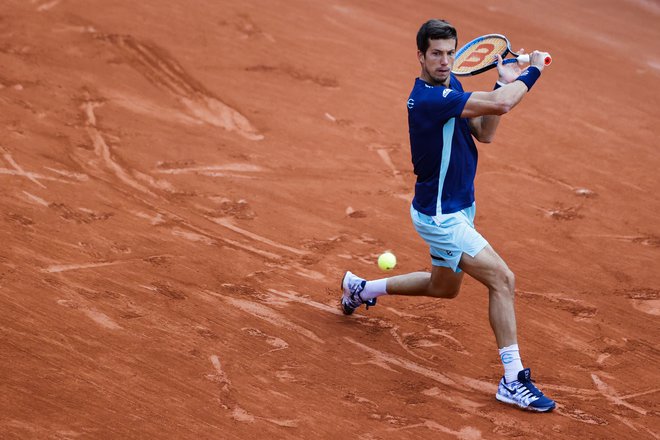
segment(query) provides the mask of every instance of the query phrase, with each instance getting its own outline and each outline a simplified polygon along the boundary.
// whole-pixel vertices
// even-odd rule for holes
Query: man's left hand
[[[504,65],[502,57],[498,53],[497,58],[497,69],[499,77],[498,79],[499,83],[508,84],[516,80],[521,73],[523,69],[522,63],[518,61],[519,62],[511,62]],[[525,49],[520,49],[519,54],[523,54]]]

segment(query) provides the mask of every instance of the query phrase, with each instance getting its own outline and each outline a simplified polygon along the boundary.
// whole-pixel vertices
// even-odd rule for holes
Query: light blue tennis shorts
[[[419,212],[411,205],[410,213],[415,229],[429,246],[433,265],[451,268],[455,272],[460,272],[459,264],[462,254],[466,253],[472,257],[476,255],[489,244],[474,227],[474,219],[477,210],[474,203],[469,207],[455,213],[438,215],[432,217]]]

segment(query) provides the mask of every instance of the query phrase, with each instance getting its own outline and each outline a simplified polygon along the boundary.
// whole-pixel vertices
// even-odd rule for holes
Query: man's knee
[[[505,283],[508,289],[512,292],[515,290],[515,276],[513,272],[509,269],[507,268],[505,271],[504,275],[505,279]]]
[[[505,295],[513,297],[515,294],[515,274],[507,267],[505,267],[498,272],[495,278],[493,285],[489,287]]]

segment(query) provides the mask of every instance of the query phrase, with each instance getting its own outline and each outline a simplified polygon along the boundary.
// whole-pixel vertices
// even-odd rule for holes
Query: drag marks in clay
[[[509,164],[503,164],[503,171],[493,171],[482,173],[485,174],[503,174],[509,176],[523,177],[534,181],[558,186],[567,190],[580,197],[587,198],[593,198],[597,197],[597,193],[587,188],[574,186],[562,180],[545,174],[538,170],[531,170],[519,167]]]
[[[76,301],[67,299],[61,299],[56,302],[61,306],[76,310],[78,310],[97,324],[105,329],[116,330],[123,328],[110,318],[110,317],[94,308],[85,306]]]
[[[632,410],[642,415],[647,415],[648,411],[645,409],[635,405],[628,403],[625,398],[620,396],[613,388],[608,385],[596,374],[592,372],[591,377],[596,387],[601,394],[612,404],[618,406],[622,406]],[[652,392],[659,391],[657,390],[653,390]]]
[[[63,264],[51,265],[44,269],[42,269],[42,272],[51,273],[57,273],[69,271],[102,267],[128,263],[131,261],[123,261],[101,262],[92,263],[70,264]]]
[[[30,171],[26,171],[14,158],[8,149],[0,146],[0,152],[4,161],[12,168],[0,168],[0,175],[18,176],[26,179],[43,189],[47,187],[40,181],[52,181],[69,184],[72,183],[77,183],[64,178],[47,176],[42,174]],[[76,180],[80,180],[80,175],[74,174],[76,175],[68,175],[64,177],[72,177]],[[61,175],[61,172],[55,171],[56,173]]]
[[[231,306],[275,326],[286,329],[292,332],[303,336],[319,344],[325,344],[324,340],[320,338],[313,332],[292,322],[276,311],[262,304],[221,294],[207,290],[205,293],[220,299],[226,302]]]
[[[260,339],[264,339],[266,343],[274,348],[261,355],[273,352],[283,350],[289,348],[289,344],[287,342],[280,338],[268,335],[260,330],[255,328],[246,328],[248,327],[240,329],[244,332],[250,336]]]
[[[223,370],[218,355],[211,355],[210,360],[215,370],[215,373],[206,376],[208,379],[214,382],[219,383],[222,392],[228,392],[231,385],[231,382]]]
[[[171,300],[183,300],[187,298],[187,295],[178,289],[172,287],[169,283],[163,282],[155,282],[150,286],[142,285],[141,287],[147,290],[151,291]]]
[[[354,340],[349,337],[344,337],[345,340],[369,354],[370,358],[367,362],[376,365],[389,371],[397,371],[389,366],[392,365],[418,374],[447,386],[453,387],[457,386],[456,382],[447,376],[441,373],[406,359],[377,350]]]
[[[61,2],[61,0],[50,0],[52,1],[47,1],[40,4],[37,8],[37,12],[43,12],[51,10]]]
[[[185,71],[182,66],[161,48],[140,41],[129,35],[103,34],[96,34],[97,39],[111,43],[122,55],[126,61],[149,81],[157,87],[166,91],[178,100],[190,116],[202,122],[219,127],[231,132],[235,132],[250,140],[260,140],[264,137],[253,127],[246,117],[217,98],[202,85]]]
[[[577,408],[574,404],[569,403],[567,404],[561,404],[553,411],[560,415],[574,420],[578,422],[590,425],[608,425],[607,421],[601,418]]]
[[[481,431],[473,427],[464,427],[457,431],[451,429],[432,420],[425,420],[421,423],[408,425],[398,429],[394,428],[390,429],[395,431],[419,428],[425,428],[431,431],[450,435],[460,440],[479,440],[483,439]]]
[[[211,221],[241,235],[251,239],[292,253],[298,255],[307,255],[309,252],[297,249],[274,241],[236,226],[231,220],[224,218],[212,218]]]
[[[598,313],[598,308],[582,300],[574,299],[559,293],[544,292],[544,293],[528,291],[516,289],[516,293],[523,299],[532,299],[536,301],[548,302],[553,306],[568,312],[573,316],[575,320],[583,320],[592,318]]]
[[[304,82],[308,82],[326,88],[337,89],[339,85],[336,79],[305,73],[297,69],[290,66],[273,66],[263,65],[259,65],[251,66],[244,69],[248,72],[253,72],[271,74],[273,73],[278,74],[283,74],[297,81]]]
[[[219,356],[214,354],[208,357],[215,372],[206,375],[206,379],[210,381],[218,384],[220,396],[219,398],[220,406],[224,409],[230,411],[230,417],[238,422],[245,423],[254,423],[257,421],[264,421],[282,427],[293,428],[298,426],[298,421],[294,419],[279,419],[254,415],[239,405],[239,404],[233,396],[233,386],[232,382],[227,374],[224,370]]]
[[[553,185],[569,191],[579,198],[588,199],[592,199],[598,197],[597,193],[590,189],[582,187],[574,186],[560,179],[545,174],[538,170],[531,170],[507,164],[502,164],[502,170],[485,172],[481,175],[497,174],[516,178],[524,178],[535,182]],[[581,205],[569,206],[565,206],[558,202],[553,208],[547,208],[531,204],[530,205],[539,211],[543,212],[546,217],[556,220],[563,221],[570,221],[582,218],[580,213]]]
[[[135,190],[153,197],[157,197],[152,191],[140,183],[123,167],[118,163],[115,157],[112,153],[110,147],[97,127],[94,109],[102,104],[100,102],[88,100],[81,104],[81,109],[84,113],[86,117],[86,129],[94,147],[94,151],[96,159],[87,164],[95,166],[99,161],[122,182]]]
[[[637,289],[628,289],[614,292],[615,294],[624,295],[630,302],[633,308],[648,315],[660,316],[660,290],[648,288],[639,288]]]
[[[346,341],[368,354],[368,360],[353,363],[357,365],[370,364],[391,372],[399,373],[401,369],[414,373],[453,389],[451,396],[447,394],[447,389],[443,388],[442,393],[429,389],[422,394],[442,399],[444,395],[455,404],[459,404],[456,411],[465,412],[477,417],[487,417],[496,427],[494,431],[501,434],[532,435],[541,435],[531,427],[526,428],[508,422],[497,415],[485,413],[479,409],[483,404],[479,402],[467,399],[460,394],[464,392],[477,392],[492,397],[497,389],[493,384],[456,374],[444,374],[411,360],[369,346],[345,336]],[[612,404],[630,408],[642,415],[646,414],[647,410],[636,405],[631,405],[625,399],[655,393],[658,389],[648,390],[628,396],[620,396],[603,382],[596,373],[592,373],[597,390],[585,389],[545,383],[544,388],[549,392],[559,394],[560,400],[570,402],[565,405],[560,404],[556,412],[560,415],[588,425],[607,425],[608,421],[574,405],[575,399],[591,402],[604,397]],[[427,344],[428,337],[411,339],[411,335],[399,336],[398,327],[388,324],[384,321],[359,315],[350,318],[355,318],[364,325],[388,329],[395,342],[404,349],[406,353],[425,362],[430,361],[414,351],[420,348],[433,347],[436,343]],[[547,299],[570,312],[579,320],[593,315],[595,308],[587,303],[557,294],[550,294]],[[342,314],[337,308],[310,300],[294,292],[286,292],[270,289],[269,292],[289,301],[301,303],[322,311],[338,315]],[[602,352],[598,349],[589,349],[590,345],[573,338],[570,342],[576,349],[589,352],[594,359]],[[443,330],[431,328],[428,334],[453,341],[455,348],[462,347],[461,342]],[[406,425],[404,429],[424,427],[430,429],[427,423]],[[447,431],[439,431],[458,436],[461,430]],[[386,415],[379,415],[379,419],[389,423]],[[542,295],[531,292],[523,292],[531,297]],[[412,317],[417,315],[406,314]]]
[[[255,173],[262,172],[263,168],[256,165],[241,163],[234,163],[222,165],[210,165],[204,166],[200,165],[196,165],[184,167],[178,167],[171,164],[158,163],[154,172],[162,174],[170,174],[174,175],[183,174],[195,174],[213,177],[229,177],[250,179],[255,177],[249,173]]]

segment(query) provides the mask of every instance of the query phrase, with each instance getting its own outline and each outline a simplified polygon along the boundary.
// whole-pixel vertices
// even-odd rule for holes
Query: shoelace
[[[365,284],[364,280],[357,280],[352,284],[349,283],[349,290],[351,293],[349,300],[351,306],[355,308],[359,307],[359,305],[364,304],[366,305],[366,309],[368,310],[370,306],[374,306],[376,303],[376,298],[371,299],[367,300],[362,299],[360,294],[364,289]]]
[[[543,393],[536,387],[535,386],[531,380],[530,381],[520,382],[519,382],[522,388],[523,386],[524,390],[525,391],[521,394],[525,397],[529,395],[530,394],[536,397],[542,397]]]

